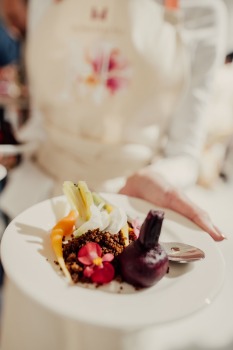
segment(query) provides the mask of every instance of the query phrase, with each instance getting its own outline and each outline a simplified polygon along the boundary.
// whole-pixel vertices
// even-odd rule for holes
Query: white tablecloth
[[[189,191],[190,196],[210,213],[214,221],[229,238],[225,241],[218,243],[226,262],[226,277],[223,288],[211,304],[192,315],[178,321],[150,328],[123,331],[111,330],[83,324],[59,317],[27,297],[8,279],[6,279],[4,297],[4,306],[2,324],[2,350],[88,350],[92,349],[99,350],[195,350],[233,350],[233,208],[233,184],[224,185],[220,182],[212,191],[197,187]],[[195,293],[198,286],[194,286]]]

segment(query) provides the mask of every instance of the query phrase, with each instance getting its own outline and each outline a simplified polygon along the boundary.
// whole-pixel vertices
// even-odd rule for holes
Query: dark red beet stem
[[[139,235],[139,242],[146,248],[151,248],[155,246],[158,242],[160,235],[163,221],[164,217],[164,212],[160,210],[150,210],[146,218],[141,227]]]

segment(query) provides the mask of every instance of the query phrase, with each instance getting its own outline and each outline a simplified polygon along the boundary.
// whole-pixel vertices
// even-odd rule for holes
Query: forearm
[[[180,156],[168,157],[162,158],[157,160],[147,167],[146,170],[148,173],[161,175],[164,179],[170,183],[170,184],[179,188],[185,188],[189,187],[193,185],[197,182],[199,170],[199,163],[196,158],[192,157],[188,155],[178,155]]]

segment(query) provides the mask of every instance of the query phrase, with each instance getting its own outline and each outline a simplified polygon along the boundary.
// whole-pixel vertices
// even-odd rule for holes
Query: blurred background
[[[4,24],[0,16],[0,147],[10,145],[16,145],[20,143],[17,139],[16,135],[21,126],[26,122],[29,116],[28,103],[26,88],[24,69],[23,48],[23,42],[12,36],[4,25]],[[21,160],[21,154],[5,154],[0,148],[0,194],[7,183],[7,173],[13,168],[19,165]],[[4,230],[10,219],[8,218],[6,214],[0,211],[0,238]],[[0,283],[2,286],[3,278],[3,272],[1,264],[0,266]]]
[[[9,185],[9,177],[14,169],[19,169],[21,163],[26,153],[14,151],[19,147],[24,146],[27,142],[24,131],[35,116],[31,114],[29,92],[25,67],[24,48],[25,42],[12,34],[8,30],[1,19],[1,12],[0,15],[0,202],[1,200],[1,194],[5,187]],[[201,160],[198,184],[211,192],[219,182],[228,183],[233,181],[233,0],[221,0],[225,3],[228,20],[227,24],[225,61],[217,72],[214,78],[211,94],[206,112],[206,117],[208,125],[208,129],[206,141]],[[12,218],[0,209],[0,240],[5,229]],[[1,310],[1,290],[4,280],[4,272],[2,268],[0,256],[0,312]],[[14,198],[15,201],[20,201],[22,198]],[[13,149],[12,146],[18,146]]]
[[[223,0],[226,6],[228,17],[226,57],[226,61],[219,70],[216,75],[213,83],[212,92],[207,111],[208,129],[208,133],[201,164],[201,170],[199,178],[199,185],[210,189],[213,188],[218,181],[233,181],[233,0]],[[27,85],[27,80],[24,67],[24,41],[18,39],[8,32],[0,16],[0,191],[7,185],[7,177],[13,169],[19,166],[24,153],[14,154],[3,151],[7,148],[1,148],[1,146],[21,145],[24,142],[20,136],[20,132],[25,125],[29,122],[31,116]],[[10,219],[5,213],[0,211],[0,238]],[[0,282],[2,285],[3,272],[0,265]]]

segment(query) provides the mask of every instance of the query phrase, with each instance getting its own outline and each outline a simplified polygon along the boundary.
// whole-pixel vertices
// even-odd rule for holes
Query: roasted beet
[[[140,229],[139,238],[126,247],[119,257],[121,273],[124,280],[136,287],[150,287],[156,283],[165,275],[168,270],[169,263],[168,262],[168,257],[165,251],[159,243],[159,238],[164,217],[164,212],[160,211],[150,210]]]

